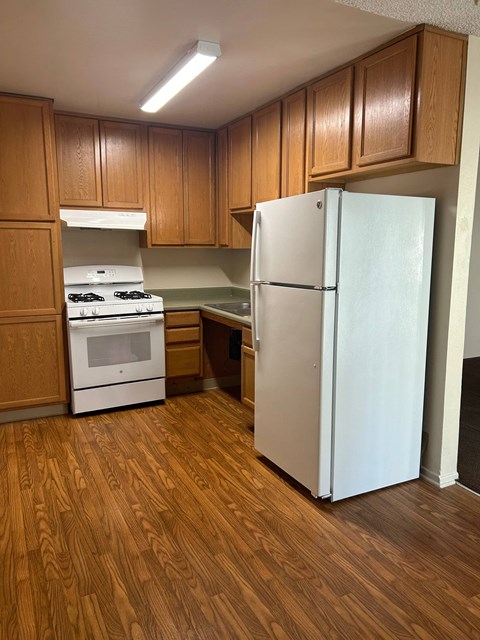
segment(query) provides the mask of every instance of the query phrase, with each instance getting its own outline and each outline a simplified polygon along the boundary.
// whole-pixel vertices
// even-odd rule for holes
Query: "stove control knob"
[[[137,304],[135,308],[136,310],[136,312],[141,313],[143,310],[143,305],[139,304]]]
[[[152,312],[154,308],[153,306],[154,305],[150,303],[146,305],[146,309],[148,312]]]
[[[96,316],[99,315],[100,311],[101,310],[97,307],[94,307],[92,310],[92,315]]]
[[[88,315],[88,309],[86,308],[81,308],[79,312],[80,314],[80,316],[84,317]]]

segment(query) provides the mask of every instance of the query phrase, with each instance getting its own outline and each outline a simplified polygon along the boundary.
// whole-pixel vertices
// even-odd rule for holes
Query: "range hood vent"
[[[74,210],[60,209],[60,218],[64,225],[70,228],[120,229],[127,230],[144,230],[146,223],[146,212],[118,211],[96,210]]]

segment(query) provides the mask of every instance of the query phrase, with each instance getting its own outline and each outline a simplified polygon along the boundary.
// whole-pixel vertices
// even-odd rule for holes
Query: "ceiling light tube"
[[[157,111],[170,100],[189,83],[221,55],[220,44],[204,41],[198,41],[194,47],[177,63],[167,75],[144,99],[140,104],[140,108],[146,112],[153,113]]]

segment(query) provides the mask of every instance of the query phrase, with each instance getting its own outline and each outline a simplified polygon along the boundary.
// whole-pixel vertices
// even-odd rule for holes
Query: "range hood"
[[[60,209],[60,219],[65,226],[73,228],[117,229],[138,230],[144,230],[146,223],[146,212],[94,210],[76,210]]]

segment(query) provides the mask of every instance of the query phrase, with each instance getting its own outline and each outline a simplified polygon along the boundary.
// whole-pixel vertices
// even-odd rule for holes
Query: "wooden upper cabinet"
[[[63,306],[62,273],[62,265],[60,251],[59,225],[50,223],[0,222],[0,273],[5,274],[11,273],[13,277],[0,277],[0,317],[6,317],[59,314]]]
[[[229,185],[228,194],[229,206],[231,211],[242,210],[252,210],[252,119],[250,115],[236,122],[228,127],[228,171]]]
[[[97,119],[66,116],[55,114],[55,121],[60,204],[64,206],[86,206],[101,207],[103,203],[101,178],[99,125]]]
[[[215,217],[215,133],[200,131],[184,131],[177,129],[150,127],[149,132],[150,202],[150,211],[149,246],[174,245],[214,245],[216,240]]]
[[[150,203],[150,230],[151,236],[150,245],[179,245],[184,243],[183,200],[183,166],[182,131],[177,129],[150,127],[149,132]]]
[[[307,171],[310,176],[317,176],[347,170],[351,168],[351,135],[353,84],[353,67],[349,67],[322,79],[308,87],[307,102]]]
[[[192,245],[214,245],[216,237],[215,220],[215,133],[184,130],[183,135],[183,176],[184,198],[184,225],[185,229],[184,238],[185,244]]]
[[[415,106],[415,82],[417,43],[417,35],[415,34],[364,59],[356,65],[355,109],[356,113],[356,136],[355,159],[358,166],[368,165],[395,160],[407,157],[412,154],[412,130]]]
[[[418,106],[415,133],[415,156],[418,161],[443,164],[454,164],[459,162],[465,61],[467,44],[465,39],[454,34],[446,34],[433,31],[424,31],[419,38],[418,60],[420,72],[417,84]]]
[[[55,220],[58,210],[58,205],[53,130],[53,114],[51,101],[8,96],[0,96],[0,220]]]
[[[217,220],[218,244],[223,247],[228,247],[230,243],[231,217],[228,204],[228,132],[226,127],[217,131]]]
[[[144,169],[143,165],[144,151],[144,129],[139,125],[127,123],[100,121],[102,183],[103,187],[103,207],[113,208],[144,209]]]
[[[85,207],[100,207],[114,209],[145,209],[146,183],[147,173],[146,160],[147,152],[146,127],[129,123],[102,121],[92,118],[86,118],[56,114],[55,118],[60,205],[64,206]]]
[[[256,203],[279,198],[281,194],[280,188],[281,170],[281,102],[277,102],[253,113],[252,130],[252,154],[252,204],[254,207]]]
[[[281,196],[286,197],[300,194],[305,192],[305,155],[306,133],[306,90],[302,89],[287,97],[283,100],[282,113],[282,165],[281,188]]]

